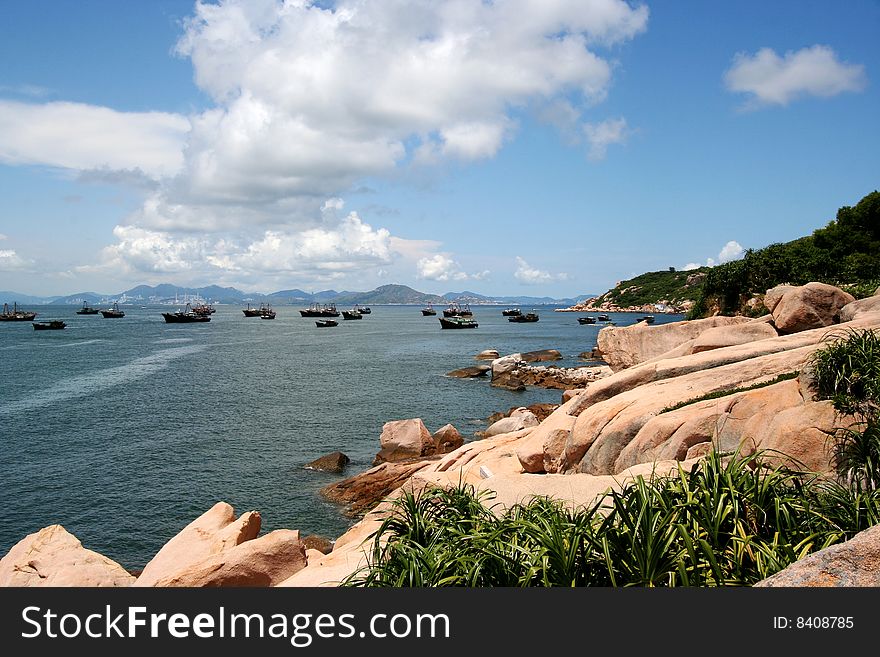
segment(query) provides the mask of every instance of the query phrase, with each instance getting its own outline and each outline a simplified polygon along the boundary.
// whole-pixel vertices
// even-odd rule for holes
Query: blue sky
[[[32,294],[115,293],[139,283],[222,284],[260,293],[289,288],[362,290],[397,282],[431,293],[468,289],[482,293],[565,296],[598,292],[643,271],[724,261],[749,249],[806,235],[879,186],[878,77],[880,6],[875,2],[623,2],[619,0],[373,1],[196,3],[167,0],[140,3],[55,1],[0,4],[0,257],[0,288]]]

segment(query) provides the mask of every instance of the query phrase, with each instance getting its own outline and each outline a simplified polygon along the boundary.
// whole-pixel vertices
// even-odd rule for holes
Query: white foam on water
[[[58,381],[46,389],[30,392],[26,398],[11,401],[0,406],[0,417],[47,406],[83,397],[146,377],[166,367],[173,360],[205,350],[208,345],[189,345],[161,350],[147,356],[136,359],[126,364],[80,375]]]
[[[68,342],[57,344],[51,344],[41,345],[42,347],[51,348],[66,348],[70,347],[81,346],[98,343],[106,342],[106,339],[91,339],[89,340],[78,341],[72,342]]]

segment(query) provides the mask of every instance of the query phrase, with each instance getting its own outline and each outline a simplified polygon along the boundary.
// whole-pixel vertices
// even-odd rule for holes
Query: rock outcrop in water
[[[0,561],[0,587],[128,587],[136,580],[121,565],[98,553],[84,548],[79,540],[60,525],[55,524],[29,535],[17,543]]]

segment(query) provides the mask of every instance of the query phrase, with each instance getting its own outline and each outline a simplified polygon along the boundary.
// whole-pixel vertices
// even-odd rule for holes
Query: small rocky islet
[[[385,423],[373,468],[325,487],[322,494],[343,504],[360,520],[334,541],[301,536],[298,530],[280,529],[260,535],[262,516],[255,510],[237,516],[230,505],[220,501],[173,536],[139,573],[131,573],[108,557],[90,550],[60,525],[51,525],[21,539],[0,561],[0,586],[175,587],[228,586],[334,586],[366,564],[371,538],[400,492],[434,486],[452,487],[463,483],[494,494],[493,504],[506,508],[536,496],[549,496],[572,508],[587,506],[640,475],[661,474],[695,462],[711,452],[773,450],[776,464],[794,462],[820,474],[834,471],[826,439],[848,419],[836,413],[830,401],[819,400],[805,373],[811,356],[841,332],[880,331],[880,292],[860,300],[833,286],[815,282],[800,286],[777,286],[762,296],[767,313],[759,318],[717,316],[699,320],[602,328],[595,353],[606,364],[573,369],[532,365],[553,360],[552,351],[502,355],[490,350],[476,357],[489,363],[478,369],[496,386],[545,385],[565,391],[559,407],[536,409],[514,407],[494,420],[479,440],[467,440],[450,424],[431,433],[418,417]],[[761,582],[759,586],[877,586],[878,569],[867,566],[880,560],[880,534],[875,526],[846,542],[821,550]],[[348,461],[335,453],[313,465],[341,471]]]

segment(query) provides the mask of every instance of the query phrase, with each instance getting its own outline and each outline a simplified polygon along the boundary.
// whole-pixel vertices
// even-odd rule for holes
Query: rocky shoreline
[[[495,417],[481,439],[467,442],[450,424],[431,434],[418,418],[385,423],[374,467],[324,488],[325,496],[345,505],[360,520],[331,545],[308,542],[297,530],[279,529],[260,536],[261,516],[256,510],[236,517],[232,507],[221,501],[172,537],[136,577],[109,558],[87,549],[59,524],[24,537],[0,561],[0,586],[334,586],[368,562],[372,535],[400,491],[470,483],[478,491],[490,491],[499,510],[537,496],[550,496],[573,508],[587,506],[633,477],[674,471],[712,452],[774,450],[777,464],[795,463],[819,474],[833,471],[827,438],[852,419],[837,415],[830,402],[818,400],[806,374],[812,354],[844,331],[880,330],[880,294],[857,301],[841,290],[818,282],[801,286],[778,286],[763,296],[768,314],[758,319],[721,317],[662,324],[603,328],[599,333],[597,353],[607,364],[599,367],[561,368],[532,363],[553,361],[552,350],[502,356],[493,351],[481,356],[490,362],[476,369],[498,386],[543,385],[565,391],[557,408],[513,408]],[[849,573],[847,543],[817,553],[769,579],[764,585],[862,585],[877,573]],[[862,559],[880,556],[874,527],[850,542]],[[340,455],[329,455],[328,465],[344,463]]]

